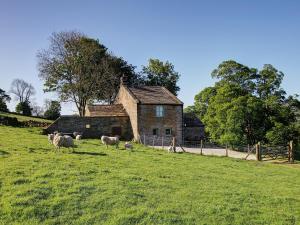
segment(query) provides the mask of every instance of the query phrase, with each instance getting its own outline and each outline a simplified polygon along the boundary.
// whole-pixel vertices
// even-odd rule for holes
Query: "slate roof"
[[[96,116],[102,117],[109,116],[107,117],[116,116],[128,116],[128,115],[123,107],[123,105],[121,104],[115,104],[111,105],[89,105],[88,104],[87,109],[90,113],[90,116],[93,117],[98,117]]]
[[[144,86],[140,87],[128,87],[129,90],[133,96],[138,102],[138,103],[145,104],[159,104],[164,105],[162,104],[175,105],[181,105],[183,104],[178,98],[165,88],[161,86]]]
[[[189,127],[203,127],[204,125],[200,119],[193,113],[184,113],[183,117],[184,121],[184,126]]]

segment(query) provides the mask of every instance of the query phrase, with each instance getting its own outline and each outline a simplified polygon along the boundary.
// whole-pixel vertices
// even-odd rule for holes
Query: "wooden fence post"
[[[259,141],[256,145],[256,159],[257,161],[261,161],[261,152],[260,143]]]
[[[200,154],[203,155],[203,139],[201,139],[200,146],[201,150]]]
[[[228,145],[226,143],[226,155],[224,156],[228,157]]]
[[[293,147],[293,143],[292,139],[289,143],[289,147],[288,145],[289,149],[289,153],[288,155],[289,157],[289,161],[290,163],[294,163],[294,156]]]
[[[175,136],[173,136],[172,143],[172,148],[175,153],[176,151],[176,140]]]
[[[144,139],[143,137],[144,141],[144,145],[146,145],[145,138],[145,134],[143,135]]]
[[[164,137],[162,135],[162,149],[164,149]]]

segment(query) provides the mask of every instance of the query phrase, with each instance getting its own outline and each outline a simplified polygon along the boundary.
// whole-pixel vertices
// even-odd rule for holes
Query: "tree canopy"
[[[44,117],[47,119],[54,120],[58,118],[59,116],[60,118],[61,112],[61,106],[59,102],[57,101],[53,101],[53,100],[51,101],[46,101],[45,106],[46,104],[46,109],[44,113]]]
[[[146,85],[153,86],[163,86],[166,88],[176,96],[180,89],[177,83],[180,77],[179,73],[174,70],[174,65],[168,61],[164,62],[159,60],[160,59],[149,59],[149,63],[147,66],[143,66],[142,71],[143,78]]]
[[[200,93],[195,96],[195,102],[193,108],[194,112],[199,116],[206,126],[206,130],[214,141],[224,144],[240,145],[241,144],[253,144],[259,141],[272,144],[282,144],[290,140],[297,138],[299,134],[296,125],[296,112],[300,109],[300,105],[297,97],[291,96],[287,96],[281,85],[284,74],[271,65],[267,64],[260,70],[243,65],[232,60],[221,62],[221,64],[212,72],[212,77],[218,79],[214,86],[203,89]]]
[[[54,91],[58,93],[61,101],[71,101],[75,103],[80,116],[85,116],[85,109],[87,104],[96,100],[112,103],[117,93],[120,82],[120,77],[125,73],[132,81],[135,75],[134,67],[121,58],[115,56],[108,52],[106,47],[97,40],[90,38],[80,32],[71,31],[67,32],[53,33],[50,39],[50,45],[48,49],[39,51],[37,56],[38,62],[39,75],[44,81],[45,91]]]
[[[30,103],[30,99],[34,94],[35,96],[35,90],[33,86],[25,81],[21,79],[14,79],[11,85],[11,89],[10,92],[14,94],[19,102],[19,103],[24,102]]]

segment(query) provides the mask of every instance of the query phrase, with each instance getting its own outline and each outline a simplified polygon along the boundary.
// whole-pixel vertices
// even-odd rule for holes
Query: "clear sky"
[[[285,74],[283,86],[289,94],[300,94],[300,1],[294,0],[242,0],[196,1],[157,0],[90,1],[61,0],[37,1],[26,1],[0,0],[0,88],[8,91],[13,78],[21,78],[33,84],[37,91],[35,100],[38,104],[42,105],[45,98],[54,98],[56,96],[42,93],[43,83],[38,77],[36,54],[39,49],[48,47],[49,43],[48,38],[52,32],[75,29],[84,32],[89,36],[98,39],[116,55],[121,56],[139,69],[152,57],[172,62],[181,76],[179,84],[181,88],[179,97],[186,105],[191,105],[195,94],[205,87],[212,85],[215,81],[211,79],[210,74],[213,69],[224,60],[232,59],[252,67],[260,68],[265,64],[272,64]],[[63,106],[63,114],[73,113],[71,105],[67,104]],[[10,107],[16,104],[12,100]]]

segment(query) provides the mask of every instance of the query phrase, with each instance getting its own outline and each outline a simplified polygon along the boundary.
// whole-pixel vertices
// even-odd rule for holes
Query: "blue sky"
[[[116,1],[55,1],[26,1],[0,0],[0,88],[9,90],[13,78],[21,78],[33,84],[37,91],[35,102],[42,105],[45,98],[55,98],[55,94],[43,94],[43,83],[38,77],[36,54],[39,49],[48,47],[50,34],[55,31],[72,30],[76,29],[85,33],[90,37],[97,38],[115,54],[122,57],[139,69],[143,65],[147,64],[148,58],[156,58],[172,62],[181,76],[179,84],[181,88],[179,97],[186,105],[191,105],[195,94],[205,87],[212,85],[216,81],[210,78],[211,71],[224,60],[232,59],[252,67],[260,68],[265,64],[271,64],[284,73],[283,87],[287,90],[288,94],[300,94],[300,82],[298,77],[300,73],[300,1],[259,0],[217,1],[167,1],[136,1],[132,0]],[[63,104],[63,114],[70,114],[76,109],[69,104]],[[11,109],[16,104],[13,100],[10,104]]]

